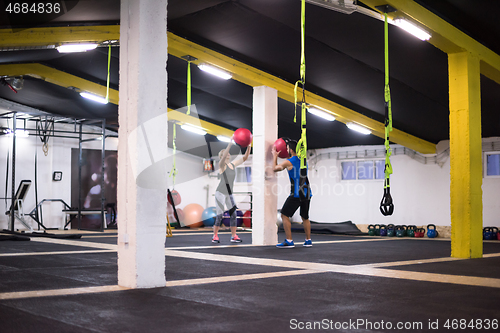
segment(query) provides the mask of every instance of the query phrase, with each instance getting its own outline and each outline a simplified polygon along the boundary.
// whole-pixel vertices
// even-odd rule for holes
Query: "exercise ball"
[[[230,218],[229,211],[225,211],[223,215],[222,224],[224,224],[226,226],[230,226]],[[242,212],[239,210],[236,211],[237,217],[237,226],[242,226],[243,222],[242,215],[243,217],[243,212]]]
[[[205,227],[206,226],[210,226],[210,227],[214,225],[216,217],[216,208],[214,207],[209,207],[205,209],[202,214],[202,221]]]
[[[243,220],[243,225],[248,228],[251,228],[252,224],[252,214],[251,210],[247,210],[243,215],[242,222]]]
[[[181,197],[179,193],[175,190],[172,190],[171,193],[172,198],[174,202],[174,205],[177,206],[181,203]],[[172,201],[169,195],[168,197],[168,201],[172,206]]]
[[[192,228],[197,228],[203,226],[202,215],[202,214],[204,210],[202,206],[198,204],[194,203],[192,203],[184,207],[184,224],[189,227]]]
[[[223,213],[222,224],[225,226],[229,227],[230,225],[230,216],[228,211],[226,211]]]
[[[235,142],[239,145],[243,147],[247,147],[252,142],[252,138],[253,138],[252,134],[249,129],[243,128],[238,128],[234,133],[233,138]]]
[[[239,210],[236,211],[237,215],[237,226],[240,227],[243,225],[243,212]]]
[[[281,158],[288,158],[289,156],[287,148],[287,145],[284,139],[280,138],[279,139],[275,141],[274,146],[276,150],[277,151],[279,152],[278,156]]]

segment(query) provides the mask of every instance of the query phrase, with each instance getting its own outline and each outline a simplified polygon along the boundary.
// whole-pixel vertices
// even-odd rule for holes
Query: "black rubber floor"
[[[87,294],[0,300],[0,333],[49,332],[110,332],[251,332],[313,332],[322,331],[345,332],[494,332],[499,330],[470,328],[462,330],[445,329],[446,320],[451,325],[453,319],[471,321],[500,320],[500,288],[485,287],[329,272],[300,275],[171,287]],[[47,243],[4,241],[0,245],[0,268],[0,294],[10,292],[117,285],[117,254],[113,252],[13,256],[8,254],[37,252],[97,250],[84,245],[90,242],[96,244],[116,244],[117,237],[100,237],[86,235],[79,241],[83,246],[73,246]],[[450,241],[400,239],[320,244],[321,241],[365,240],[369,238],[328,235],[313,235],[313,248],[278,249],[274,247],[222,247],[210,243],[211,235],[192,235],[175,236],[166,240],[166,247],[209,246],[202,249],[185,249],[179,250],[193,253],[213,253],[235,256],[352,265],[450,257]],[[167,256],[165,274],[168,281],[287,271],[292,269],[286,268],[173,257]],[[492,278],[500,279],[500,257],[400,266],[388,266],[382,269]],[[484,253],[500,253],[500,243],[484,243]],[[251,244],[251,233],[240,232],[245,244]],[[221,245],[229,244],[229,233],[221,233]],[[313,324],[316,320],[316,330],[298,329]],[[293,235],[298,246],[303,234]],[[412,327],[407,329],[396,329],[398,323]],[[428,324],[437,322],[439,329],[430,329]]]
[[[387,262],[450,257],[450,245],[448,242],[425,240],[419,241],[399,239],[389,240],[382,240],[347,243],[336,243],[322,244],[314,243],[317,238],[313,236],[313,248],[304,248],[301,242],[295,242],[296,247],[292,249],[278,249],[274,247],[251,247],[229,248],[191,249],[187,251],[221,254],[228,254],[260,258],[266,258],[312,262],[336,264],[349,265],[354,265]],[[330,237],[330,240],[346,240],[341,236],[336,237]]]
[[[391,267],[384,267],[386,268],[399,270],[442,274],[446,272],[445,274],[464,276],[473,276],[491,278],[500,278],[500,257],[495,257],[493,258],[484,258],[464,260],[435,263],[427,263],[415,265],[410,265]]]
[[[471,320],[498,318],[498,304],[499,290],[473,287],[326,273],[289,277],[237,282],[169,288],[161,288],[98,294],[4,301],[0,302],[1,316],[10,315],[6,320],[12,324],[3,326],[2,332],[43,332],[49,330],[36,330],[37,325],[50,324],[53,332],[68,332],[73,326],[76,332],[127,332],[293,332],[295,325],[314,321],[338,323],[357,323],[350,329],[330,331],[353,332],[400,332],[404,330],[393,330],[374,329],[373,325],[407,323],[413,326],[415,332],[448,332],[444,327],[446,320],[461,319]],[[437,320],[440,330],[428,330],[428,324]],[[21,324],[12,318],[25,318]],[[459,299],[461,306],[453,306]]]
[[[0,253],[14,253],[25,252],[23,253],[32,252],[47,252],[70,251],[96,250],[95,248],[82,246],[75,246],[59,244],[44,243],[33,241],[4,241],[0,243]],[[74,241],[83,241],[81,240],[71,240]],[[114,244],[116,244],[116,240],[115,238]]]
[[[100,253],[69,255],[17,256],[0,257],[0,292],[13,292],[35,290],[44,290],[77,287],[85,287],[114,285],[118,284],[117,275],[117,254],[109,253]],[[251,274],[292,270],[290,268],[272,267],[266,266],[221,262],[215,262],[196,259],[191,259],[167,257],[165,275],[167,281],[227,276],[232,275]]]

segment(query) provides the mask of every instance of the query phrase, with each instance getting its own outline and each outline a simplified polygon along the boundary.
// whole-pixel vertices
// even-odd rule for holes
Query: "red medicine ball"
[[[234,133],[233,140],[239,145],[243,147],[247,147],[252,141],[253,136],[249,129],[243,128],[238,128]]]
[[[289,156],[288,152],[287,145],[284,139],[280,138],[279,139],[275,141],[274,146],[279,153],[278,157],[279,156],[281,158],[288,158]]]

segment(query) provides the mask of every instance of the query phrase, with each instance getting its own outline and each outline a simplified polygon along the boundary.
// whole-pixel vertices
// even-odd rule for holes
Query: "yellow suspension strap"
[[[111,52],[111,45],[109,45],[108,52],[108,64],[107,81],[107,87],[106,98],[106,102],[109,102],[109,93],[110,75],[110,70]]]
[[[188,105],[187,115],[191,114],[190,113],[191,101],[191,61],[188,61],[187,74],[187,107]]]
[[[380,204],[380,211],[385,216],[389,216],[393,214],[394,206],[390,191],[390,176],[393,172],[392,166],[390,161],[390,157],[392,153],[389,144],[389,134],[392,130],[392,120],[391,99],[389,85],[389,68],[388,45],[388,32],[387,11],[385,11],[384,30],[384,40],[385,46],[384,50],[385,56],[385,87],[384,91],[385,107],[385,146],[386,152],[385,167],[384,194]]]
[[[187,69],[187,110],[186,114],[189,115],[191,110],[191,91],[192,93],[191,84],[191,62],[198,60],[195,57],[188,55],[182,57],[182,59],[186,60],[188,64]]]
[[[171,237],[173,236],[172,231],[172,229],[169,221],[168,214],[167,215],[167,222],[166,233],[166,237]]]
[[[310,190],[309,181],[307,175],[307,148],[306,125],[306,109],[307,109],[305,97],[305,74],[306,70],[305,59],[305,0],[302,0],[301,9],[301,53],[300,76],[300,80],[296,82],[294,94],[295,96],[295,113],[294,122],[296,122],[297,92],[299,82],[301,83],[302,89],[301,114],[301,137],[297,145],[296,151],[297,155],[300,159],[300,170],[299,193],[300,200],[310,200]]]

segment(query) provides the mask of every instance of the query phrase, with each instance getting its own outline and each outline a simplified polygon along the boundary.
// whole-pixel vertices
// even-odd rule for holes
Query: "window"
[[[358,179],[361,180],[373,179],[374,175],[373,169],[374,165],[373,161],[358,161],[357,166],[358,175]]]
[[[485,166],[484,168],[485,172],[485,177],[500,177],[500,152],[487,152],[486,151],[484,160]]]
[[[252,182],[251,173],[251,167],[247,166],[243,167],[240,167],[236,168],[236,173],[235,182],[240,183],[250,183]]]
[[[343,162],[341,163],[342,169],[342,180],[355,180],[356,178],[356,162]]]
[[[375,163],[375,179],[385,179],[385,160],[376,160]]]
[[[385,179],[385,160],[363,160],[361,161],[345,161],[341,162],[342,174],[342,180],[362,180]]]

